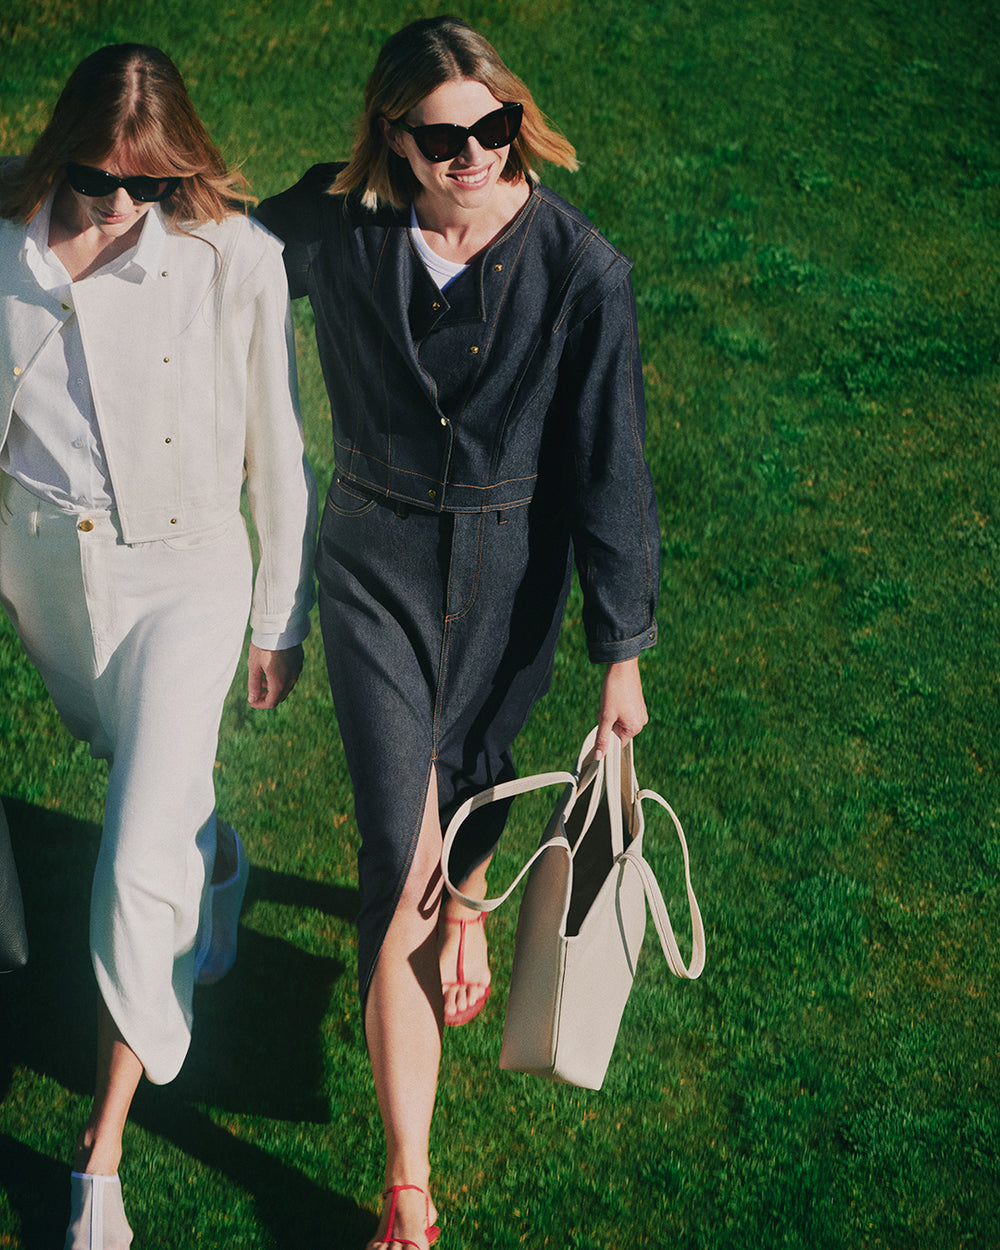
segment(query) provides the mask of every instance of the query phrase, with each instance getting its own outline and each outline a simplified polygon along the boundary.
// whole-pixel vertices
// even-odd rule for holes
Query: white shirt
[[[94,407],[82,337],[76,315],[69,316],[59,333],[47,342],[20,389],[8,436],[0,457],[0,468],[37,496],[71,512],[115,508],[115,500]],[[73,281],[48,243],[54,193],[50,193],[28,226],[25,247],[25,260],[38,285],[68,307],[73,307]],[[89,277],[113,273],[124,281],[140,282],[145,274],[156,272],[167,230],[159,206],[154,204],[144,217],[138,243]]]

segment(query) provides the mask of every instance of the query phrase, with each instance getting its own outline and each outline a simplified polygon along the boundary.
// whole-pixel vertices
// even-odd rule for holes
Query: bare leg
[[[101,999],[99,1003],[97,1072],[95,1096],[91,1114],[77,1142],[74,1171],[99,1175],[113,1175],[117,1172],[122,1153],[122,1137],[131,1104],[143,1071],[141,1062],[122,1037]]]
[[[466,907],[447,894],[441,907],[442,919],[439,929],[439,947],[440,973],[442,982],[446,1017],[460,1015],[485,997],[490,980],[487,943],[480,912]],[[474,870],[459,887],[462,893],[475,898],[485,898],[487,891],[487,873],[490,863],[489,859]],[[465,985],[458,985],[458,952],[462,929],[458,921],[466,922],[462,955],[462,971]]]
[[[385,1186],[415,1185],[429,1191],[429,1139],[440,1061],[443,1010],[436,935],[441,893],[440,860],[442,839],[437,811],[437,780],[432,772],[417,849],[403,893],[379,955],[366,1005],[365,1030],[386,1141]],[[427,1243],[428,1210],[423,1195],[412,1189],[400,1192],[393,1236],[408,1239],[423,1250]],[[369,1250],[383,1247],[389,1208],[385,1205],[378,1235],[369,1245]],[[429,1223],[437,1217],[432,1204]]]

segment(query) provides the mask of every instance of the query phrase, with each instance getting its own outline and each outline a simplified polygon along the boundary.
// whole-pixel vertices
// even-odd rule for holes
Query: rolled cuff
[[[647,629],[629,639],[610,642],[595,642],[588,640],[588,656],[593,663],[607,664],[632,659],[645,650],[655,645],[657,641],[657,626],[655,619]]]

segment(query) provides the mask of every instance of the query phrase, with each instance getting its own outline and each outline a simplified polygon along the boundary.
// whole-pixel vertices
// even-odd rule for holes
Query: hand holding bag
[[[677,815],[658,793],[638,789],[631,741],[624,750],[615,736],[604,760],[594,761],[595,728],[583,744],[574,773],[549,773],[502,784],[473,797],[457,811],[447,830],[441,863],[447,886],[456,899],[477,910],[494,911],[529,872],[519,915],[500,1066],[598,1090],[603,1082],[630,991],[645,930],[647,900],[666,960],[674,976],[698,978],[705,964],[704,927],[691,882],[687,844]],[[480,805],[562,782],[566,784],[537,850],[504,894],[494,899],[476,900],[458,893],[447,875],[450,850],[462,821]],[[655,875],[642,853],[644,822],[642,803],[648,799],[659,803],[670,815],[682,846],[693,939],[690,965],[683,962]]]
[[[7,972],[23,967],[28,958],[28,946],[19,881],[14,860],[5,813],[0,804],[0,972]]]

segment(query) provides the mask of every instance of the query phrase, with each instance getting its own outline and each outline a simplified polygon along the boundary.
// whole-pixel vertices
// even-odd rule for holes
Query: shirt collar
[[[49,233],[54,192],[50,192],[27,225],[23,256],[32,273],[44,290],[52,290],[67,283],[67,275],[57,260],[49,251],[47,242]]]
[[[131,255],[131,263],[147,275],[155,276],[159,269],[167,234],[167,226],[161,203],[154,203],[145,216],[145,223],[140,235],[138,243]]]
[[[110,272],[130,281],[141,282],[145,276],[154,276],[158,271],[167,235],[167,224],[161,205],[155,202],[145,216],[137,244],[97,272]],[[53,291],[67,284],[68,274],[48,245],[55,190],[47,196],[27,227],[24,257],[34,276],[44,290]]]

